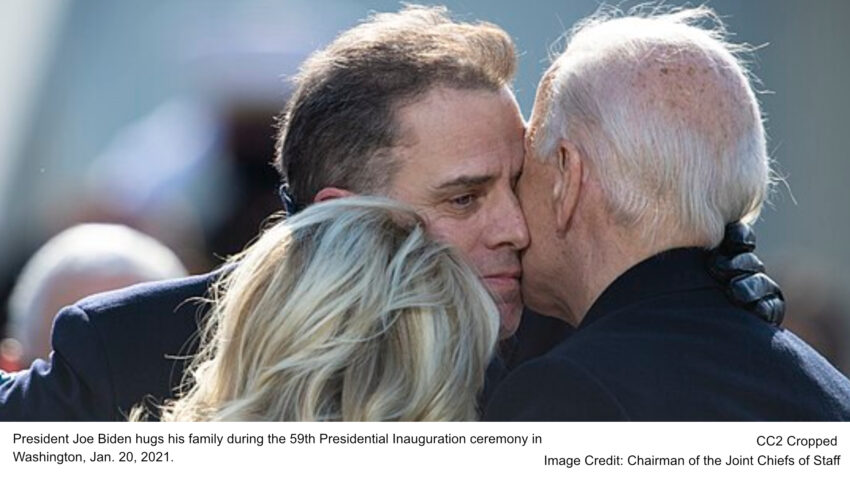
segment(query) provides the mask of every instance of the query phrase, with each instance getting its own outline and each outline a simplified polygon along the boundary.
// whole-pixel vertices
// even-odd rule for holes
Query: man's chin
[[[499,340],[503,340],[508,338],[516,332],[519,326],[521,319],[523,307],[521,303],[504,303],[498,305],[501,319],[499,334]]]

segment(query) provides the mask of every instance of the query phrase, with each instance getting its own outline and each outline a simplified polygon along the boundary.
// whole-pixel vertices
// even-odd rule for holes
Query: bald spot
[[[657,111],[673,123],[712,136],[717,135],[716,140],[725,143],[738,131],[751,125],[757,120],[747,93],[746,80],[739,68],[713,53],[695,49],[678,49],[668,46],[654,48],[649,52],[644,61],[637,64],[630,79],[630,86],[640,107],[638,111]]]
[[[750,128],[759,121],[754,96],[749,88],[747,79],[734,56],[718,41],[706,35],[697,35],[689,27],[664,25],[660,29],[653,20],[629,18],[611,21],[578,35],[568,49],[564,59],[571,67],[588,68],[601,95],[613,95],[633,104],[632,112],[643,112],[649,118],[630,118],[637,121],[662,120],[677,128],[687,128],[722,144],[739,135],[741,130]]]

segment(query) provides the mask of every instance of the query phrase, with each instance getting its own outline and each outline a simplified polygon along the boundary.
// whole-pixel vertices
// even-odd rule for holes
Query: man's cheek
[[[434,238],[451,245],[464,255],[465,259],[478,269],[480,262],[475,253],[475,245],[471,238],[473,237],[470,225],[461,221],[451,221],[444,219],[436,222],[432,222],[429,231]]]

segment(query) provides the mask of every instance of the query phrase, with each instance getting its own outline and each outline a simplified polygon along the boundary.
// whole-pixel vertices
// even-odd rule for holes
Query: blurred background
[[[273,168],[274,118],[289,95],[288,77],[309,53],[372,12],[398,10],[398,1],[310,0],[244,1],[208,0],[0,0],[0,322],[0,329],[9,334],[10,296],[25,264],[51,237],[75,224],[90,222],[124,223],[171,250],[189,273],[207,272],[257,234],[264,218],[279,209]],[[850,372],[850,252],[845,245],[850,236],[850,163],[847,158],[850,69],[850,2],[835,0],[808,2],[785,0],[707,1],[724,17],[736,41],[763,46],[750,68],[759,78],[775,168],[788,183],[779,185],[756,228],[759,239],[758,252],[786,293],[789,309],[786,324],[803,336],[846,373]],[[501,25],[514,37],[521,55],[515,90],[524,114],[530,113],[536,85],[563,31],[598,8],[597,0],[517,1],[462,0],[442,2],[463,20],[487,20]],[[0,368],[29,359],[7,340],[0,349]],[[620,2],[625,9],[635,2]]]

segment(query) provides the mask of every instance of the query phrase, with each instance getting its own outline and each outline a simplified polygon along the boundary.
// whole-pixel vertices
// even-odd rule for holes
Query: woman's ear
[[[558,160],[559,176],[556,180],[555,189],[555,209],[556,231],[560,234],[565,234],[571,219],[576,209],[582,185],[583,163],[584,159],[575,144],[563,138],[558,145]]]
[[[355,196],[356,194],[348,190],[334,187],[325,187],[318,192],[315,196],[313,202],[317,203],[332,199]]]

